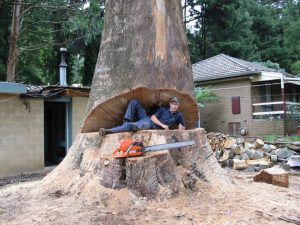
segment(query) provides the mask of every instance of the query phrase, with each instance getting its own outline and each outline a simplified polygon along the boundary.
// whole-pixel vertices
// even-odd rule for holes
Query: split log
[[[228,149],[229,148],[230,148],[235,144],[238,142],[234,139],[229,137],[230,138],[227,138],[226,142],[224,144],[224,148]]]
[[[260,139],[256,139],[256,141],[254,143],[255,148],[257,149],[262,147],[263,145],[264,147],[264,142]]]
[[[249,156],[245,153],[244,152],[241,156],[241,159],[245,160],[249,160]]]
[[[223,154],[222,159],[225,160],[229,159],[233,159],[234,155],[234,154],[233,150],[228,149],[230,150],[227,149],[223,151]]]
[[[233,165],[233,159],[227,159],[225,160],[223,159],[219,161],[219,162],[222,168],[223,167],[232,167]]]
[[[244,142],[244,147],[247,148],[251,150],[251,149],[255,149],[255,147],[252,143],[248,142]]]
[[[265,166],[269,167],[271,166],[271,162],[269,160],[263,159],[260,159],[256,160],[246,160],[247,165],[250,166],[255,167],[259,167],[261,165],[267,165]]]
[[[254,151],[253,150],[253,154],[250,156],[251,157],[249,158],[254,160],[263,158],[263,156],[262,152],[261,152],[258,150]]]
[[[245,160],[240,160],[234,159],[233,162],[233,169],[238,170],[244,169],[248,167],[248,166]]]
[[[272,163],[277,163],[277,159],[278,161],[277,156],[278,155],[270,155],[270,159]]]
[[[278,168],[271,168],[263,170],[260,173],[254,176],[254,181],[257,182],[263,182],[279,186],[284,187],[289,187],[289,178],[288,174],[285,170]]]
[[[243,160],[242,156],[240,155],[235,155],[233,159],[234,160]]]
[[[233,154],[240,155],[243,153],[243,149],[241,145],[233,144],[235,145],[232,145],[230,149],[235,153]]]
[[[273,149],[270,145],[266,144],[263,145],[265,146],[263,146],[259,149],[263,150],[263,151],[268,153],[272,151]]]

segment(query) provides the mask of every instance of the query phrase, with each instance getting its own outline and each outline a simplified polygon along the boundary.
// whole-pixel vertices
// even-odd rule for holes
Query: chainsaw
[[[113,152],[113,156],[116,158],[124,158],[144,155],[145,152],[155,151],[159,151],[167,149],[183,147],[189,146],[195,144],[195,141],[188,141],[171,143],[155,145],[151,146],[144,147],[143,140],[143,136],[141,140],[135,137],[134,139],[130,139],[122,140],[120,143],[120,147],[119,147]]]

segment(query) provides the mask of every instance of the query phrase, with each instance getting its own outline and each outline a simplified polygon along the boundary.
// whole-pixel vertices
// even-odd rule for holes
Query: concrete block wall
[[[25,172],[27,172],[44,168],[44,101],[40,100],[22,99],[17,95],[0,94],[0,177],[15,175]]]
[[[84,97],[73,97],[72,100],[72,113],[73,111],[72,120],[72,140],[74,141],[75,138],[78,133],[79,132],[86,114],[87,105],[88,101],[88,98]]]

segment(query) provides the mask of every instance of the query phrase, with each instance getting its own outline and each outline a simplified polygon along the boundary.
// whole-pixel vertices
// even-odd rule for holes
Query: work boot
[[[112,134],[113,133],[111,129],[100,128],[99,131],[99,135],[101,136],[105,136],[107,134]]]

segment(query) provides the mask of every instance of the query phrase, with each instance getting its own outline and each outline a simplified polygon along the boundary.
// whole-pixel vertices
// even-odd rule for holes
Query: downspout
[[[284,113],[284,119],[286,119],[286,101],[285,97],[284,84],[284,76],[282,72],[281,77],[281,95],[283,104],[282,105],[282,110]]]

